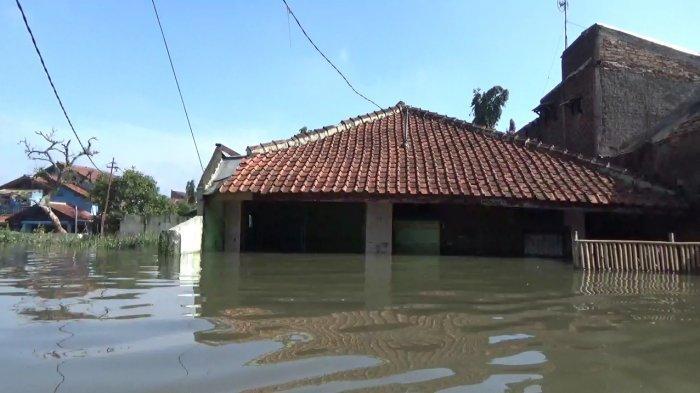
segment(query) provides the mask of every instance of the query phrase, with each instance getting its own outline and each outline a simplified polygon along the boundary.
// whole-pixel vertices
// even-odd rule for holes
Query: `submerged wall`
[[[134,235],[147,234],[158,235],[163,231],[171,228],[187,220],[189,218],[173,214],[147,217],[139,215],[128,214],[120,221],[119,232],[120,235]]]

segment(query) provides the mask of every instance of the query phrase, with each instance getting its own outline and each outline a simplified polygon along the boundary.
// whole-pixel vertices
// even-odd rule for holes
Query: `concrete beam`
[[[239,200],[232,200],[224,202],[224,251],[229,252],[239,252],[241,248],[241,206],[242,202]]]
[[[366,202],[365,237],[365,253],[370,254],[392,254],[392,234],[393,206],[391,202],[379,201]]]

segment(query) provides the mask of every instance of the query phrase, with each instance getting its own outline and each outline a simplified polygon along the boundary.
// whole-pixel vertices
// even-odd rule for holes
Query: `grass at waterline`
[[[156,247],[158,243],[158,235],[133,235],[127,236],[105,235],[106,236],[92,235],[61,234],[53,233],[26,233],[0,229],[0,245],[28,245],[40,247],[44,246],[49,247],[88,248],[119,249],[134,249],[150,247]]]

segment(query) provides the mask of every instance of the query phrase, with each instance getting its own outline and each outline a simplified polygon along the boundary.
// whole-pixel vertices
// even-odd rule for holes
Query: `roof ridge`
[[[494,129],[474,124],[465,120],[405,104],[403,101],[399,101],[396,105],[376,111],[343,120],[336,124],[315,129],[303,134],[294,136],[288,139],[276,140],[247,147],[247,156],[281,150],[291,147],[298,146],[330,136],[334,134],[365,123],[381,119],[391,114],[395,114],[404,109],[450,123],[493,139],[507,141],[520,146],[578,162],[595,168],[626,182],[641,188],[647,188],[673,195],[677,194],[672,190],[653,183],[643,178],[637,174],[633,174],[626,168],[614,165],[608,160],[576,154],[558,146],[547,144],[532,138],[524,138],[516,134],[510,134],[498,131]]]
[[[286,139],[276,140],[246,147],[246,152],[248,156],[285,149],[290,147],[299,146],[314,141],[325,138],[334,134],[368,122],[381,119],[391,114],[395,114],[405,106],[404,101],[400,101],[393,106],[376,111],[371,112],[355,117],[351,117],[341,121],[336,124],[326,126],[309,131],[303,134],[298,134]]]
[[[421,108],[405,105],[410,110],[419,111],[426,115],[461,126],[470,130],[488,137],[500,140],[510,141],[515,144],[522,142],[521,146],[571,159],[584,164],[593,166],[611,175],[616,176],[620,179],[631,183],[642,188],[650,188],[662,192],[674,195],[676,194],[673,190],[660,186],[649,181],[636,174],[632,174],[628,169],[623,167],[614,165],[608,160],[607,161],[593,157],[588,157],[579,153],[575,154],[567,149],[550,144],[544,143],[536,139],[530,138],[523,138],[516,133],[512,134],[501,132],[487,127],[476,125],[465,120],[441,114]]]

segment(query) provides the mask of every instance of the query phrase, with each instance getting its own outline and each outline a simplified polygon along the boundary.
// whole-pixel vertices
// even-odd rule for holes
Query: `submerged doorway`
[[[448,255],[464,255],[518,257],[527,256],[562,257],[567,254],[568,229],[564,224],[563,212],[556,210],[516,208],[460,204],[420,204],[400,203],[393,206],[393,250],[397,254]]]
[[[255,201],[245,201],[243,204],[241,224],[242,228],[242,250],[252,252],[325,253],[364,253],[364,228],[365,206],[361,203]]]
[[[393,224],[393,242],[394,252],[399,254],[436,255],[440,254],[440,223],[436,220],[396,220]]]

